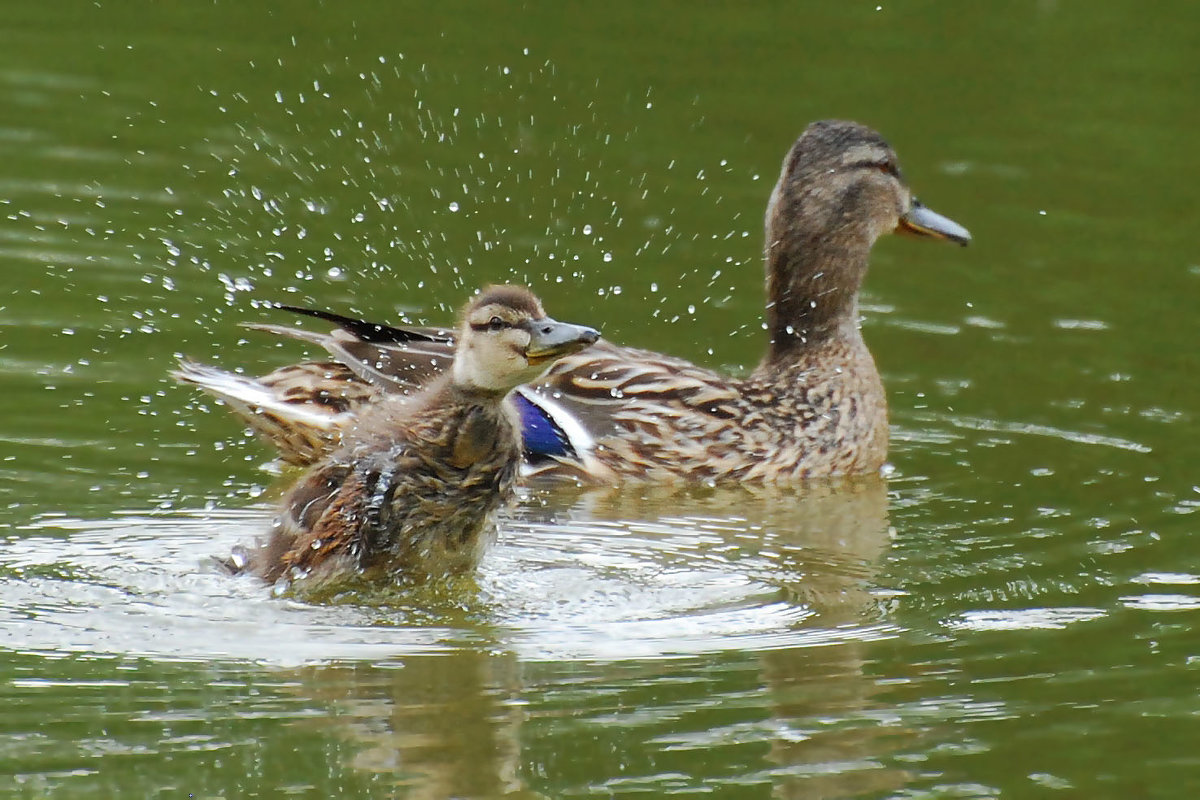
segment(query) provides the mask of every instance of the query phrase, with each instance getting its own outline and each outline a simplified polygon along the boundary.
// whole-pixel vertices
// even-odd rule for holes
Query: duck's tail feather
[[[310,464],[331,450],[340,439],[342,430],[353,422],[355,404],[328,402],[329,398],[290,398],[265,378],[257,379],[239,375],[184,358],[171,374],[177,381],[195,385],[224,402],[251,429],[276,447],[285,462],[300,465]]]

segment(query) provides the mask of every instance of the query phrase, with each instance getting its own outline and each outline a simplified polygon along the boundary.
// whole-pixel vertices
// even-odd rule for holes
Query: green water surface
[[[11,0],[0,38],[0,797],[645,797],[788,798],[1197,797],[1200,784],[1200,546],[1191,543],[1200,494],[1196,464],[1200,266],[1193,147],[1200,110],[1200,6],[1182,2],[625,3],[39,3]],[[865,332],[889,388],[894,472],[886,479],[765,491],[635,488],[586,493],[535,488],[505,517],[472,591],[401,595],[379,604],[304,605],[214,571],[209,559],[262,532],[270,518],[270,453],[216,405],[165,377],[178,354],[261,372],[302,354],[239,328],[240,321],[278,321],[260,301],[285,300],[386,319],[446,323],[475,286],[505,280],[531,284],[554,316],[602,327],[606,337],[742,373],[762,350],[761,215],[783,153],[811,119],[851,117],[879,129],[896,148],[916,194],[976,236],[970,249],[890,238],[877,246],[863,301]]]

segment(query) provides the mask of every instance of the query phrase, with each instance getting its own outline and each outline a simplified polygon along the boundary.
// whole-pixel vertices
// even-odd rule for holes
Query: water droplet
[[[458,212],[460,208],[459,203],[453,200],[448,207],[451,212]]]

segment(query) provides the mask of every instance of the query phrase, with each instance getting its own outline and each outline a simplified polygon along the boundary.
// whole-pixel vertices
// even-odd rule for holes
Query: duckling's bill
[[[546,317],[538,320],[531,320],[526,324],[530,334],[530,341],[525,353],[526,360],[533,366],[579,351],[596,342],[600,336],[598,331],[590,327],[562,322]]]
[[[952,241],[965,247],[971,240],[971,235],[966,228],[950,219],[928,208],[914,199],[908,212],[901,217],[896,231],[921,236],[925,236]]]

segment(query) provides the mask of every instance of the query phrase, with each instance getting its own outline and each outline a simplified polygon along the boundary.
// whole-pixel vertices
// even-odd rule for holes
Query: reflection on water
[[[670,585],[675,567],[681,575],[709,566],[729,570],[778,591],[778,599],[803,606],[827,628],[851,621],[866,622],[872,576],[889,543],[887,484],[882,478],[867,476],[862,478],[788,487],[712,487],[636,486],[588,490],[568,506],[561,503],[561,495],[546,495],[540,505],[526,502],[519,511],[520,519],[544,520],[560,529],[558,534],[573,538],[569,522],[577,518],[612,529],[617,541],[634,537],[635,543],[619,548],[638,548],[633,557],[656,556],[662,565],[653,578],[660,585]],[[578,540],[562,549],[576,558],[590,559],[589,542],[597,551],[612,547],[611,542],[600,545],[583,532]],[[508,536],[519,541],[519,532]]]
[[[521,796],[535,786],[548,797],[565,796],[588,786],[614,793],[713,791],[730,784],[770,789],[772,796],[822,798],[867,796],[903,786],[908,775],[884,763],[895,751],[915,745],[913,731],[895,721],[864,674],[860,646],[847,642],[824,647],[786,648],[758,657],[742,653],[714,661],[693,658],[575,664],[523,663],[510,654],[476,650],[445,657],[414,657],[379,668],[367,664],[307,668],[285,674],[297,694],[331,711],[321,719],[347,747],[344,762],[407,789],[414,798]],[[606,769],[616,754],[624,764],[618,777]]]
[[[452,797],[509,797],[520,793],[522,786],[521,726],[526,714],[520,664],[511,654],[496,654],[481,648],[461,651],[449,656],[407,658],[379,668],[365,664],[306,668],[290,674],[294,691],[316,705],[334,709],[324,723],[334,729],[335,735],[347,742],[346,766],[386,778],[385,783],[406,788],[406,797],[436,799]]]
[[[887,636],[888,630],[876,611],[871,577],[888,543],[886,484],[878,478],[800,489],[671,490],[638,488],[578,494],[540,490],[503,520],[499,539],[478,569],[479,592],[439,598],[417,589],[413,597],[387,595],[381,604],[321,607],[270,598],[270,589],[252,577],[228,578],[211,560],[264,530],[268,512],[201,512],[127,517],[95,522],[48,517],[10,540],[0,555],[0,573],[11,585],[3,643],[14,649],[46,652],[64,649],[177,658],[222,657],[274,663],[399,655],[453,648],[466,639],[482,635],[528,659],[580,659],[691,654],[737,648],[772,648]],[[81,607],[88,609],[86,627],[73,624]]]
[[[891,763],[895,753],[915,744],[915,733],[912,725],[893,712],[885,695],[870,674],[866,674],[867,651],[862,643],[850,641],[827,650],[782,650],[762,654],[762,678],[771,701],[771,715],[778,729],[771,745],[769,759],[779,767],[775,796],[788,799],[875,796],[893,792],[902,787],[911,776]]]
[[[396,597],[386,606],[311,606],[272,597],[269,588],[251,578],[229,578],[206,562],[264,526],[266,513],[212,512],[91,522],[47,518],[0,550],[0,574],[7,596],[0,645],[14,652],[267,663],[305,707],[333,709],[325,717],[348,747],[344,765],[405,787],[414,797],[507,796],[522,790],[529,758],[550,758],[562,738],[633,735],[670,762],[716,747],[740,751],[753,741],[769,745],[768,762],[749,765],[741,780],[829,797],[864,779],[869,786],[897,785],[902,776],[873,766],[877,753],[864,710],[875,707],[873,682],[864,675],[862,648],[896,633],[882,617],[873,576],[889,545],[886,483],[875,478],[808,487],[738,489],[633,487],[582,493],[537,489],[502,525],[499,540],[480,568],[478,592],[411,609]],[[633,763],[612,790],[700,785],[732,779],[733,774],[686,777],[682,761],[676,779]],[[584,762],[574,780],[609,780]],[[713,691],[693,692],[696,679],[711,683]]]
[[[879,756],[902,746],[904,727],[877,728],[881,714],[874,681],[864,674],[864,648],[880,634],[871,579],[888,542],[885,484],[875,479],[810,491],[629,488],[574,496],[539,495],[505,531],[482,586],[497,610],[497,650],[478,648],[442,657],[399,658],[379,665],[308,668],[297,673],[306,696],[336,705],[329,722],[358,748],[352,761],[358,768],[388,774],[418,797],[510,796],[527,790],[521,767],[531,763],[535,776],[559,775],[545,790],[551,795],[589,785],[613,792],[712,790],[730,782],[771,788],[780,797],[846,797],[900,787],[905,773],[881,765]],[[748,613],[753,602],[781,627],[770,633],[728,629],[710,619],[735,606]],[[654,751],[651,763],[631,756],[619,779],[602,771],[607,742],[625,752]],[[724,768],[706,773],[688,765],[727,750]],[[794,604],[807,612],[791,620],[767,609]],[[734,652],[716,661],[696,657],[706,647]],[[746,756],[755,744],[768,745],[765,763]],[[511,609],[520,606],[528,617],[514,620]],[[754,626],[754,615],[742,613],[740,623]],[[648,595],[641,583],[655,583],[658,592]],[[766,707],[753,695],[764,686]]]

